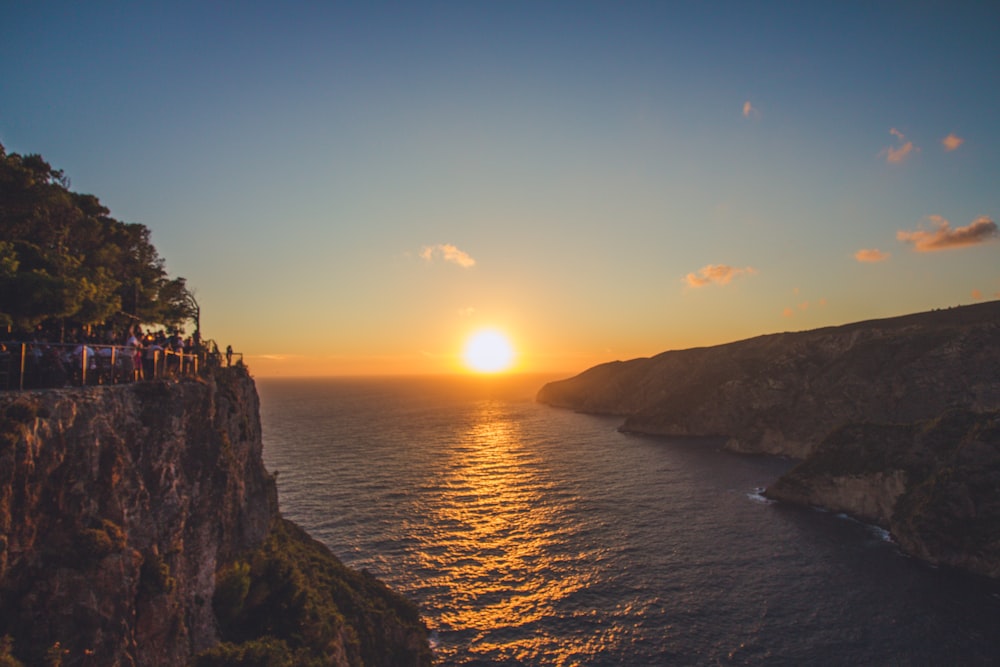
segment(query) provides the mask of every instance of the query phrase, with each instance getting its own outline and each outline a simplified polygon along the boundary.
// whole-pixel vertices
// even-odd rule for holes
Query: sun
[[[493,329],[484,329],[473,334],[468,340],[465,345],[462,356],[465,365],[471,370],[482,373],[495,373],[504,371],[510,368],[514,360],[515,355],[514,350],[507,337],[502,333]]]

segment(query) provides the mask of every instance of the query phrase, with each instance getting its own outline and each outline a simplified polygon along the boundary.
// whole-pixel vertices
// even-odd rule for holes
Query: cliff
[[[598,366],[575,377],[543,387],[537,400],[557,406],[626,416],[622,430],[665,435],[727,437],[727,448],[740,452],[777,454],[806,459],[765,491],[770,498],[843,512],[888,529],[903,551],[933,563],[944,564],[994,578],[1000,577],[1000,301],[983,304],[797,333],[775,334],[715,347],[669,352],[654,357]]]
[[[948,565],[994,578],[1000,578],[1000,412],[982,413],[952,410],[933,420],[904,425],[854,424],[842,427],[825,439],[811,457],[794,468],[765,490],[768,497],[799,504],[820,506],[846,513],[888,529],[903,550],[932,563]]]
[[[933,417],[953,407],[984,411],[1000,409],[1000,301],[802,332],[768,335],[719,346],[666,352],[654,357],[599,365],[577,376],[542,387],[537,398],[540,402],[587,412],[625,416],[623,430],[660,435],[726,437],[729,450],[805,458],[828,433],[847,422],[907,423]]]
[[[278,517],[275,483],[263,466],[258,399],[252,379],[243,369],[227,369],[199,382],[157,382],[90,388],[0,393],[0,635],[12,636],[15,656],[29,665],[50,664],[57,656],[63,665],[177,666],[190,664],[197,654],[208,655],[221,640],[257,641],[324,658],[323,664],[391,664],[383,655],[407,656],[408,664],[426,664],[430,660],[425,631],[412,606],[386,589],[348,571],[322,547]],[[314,650],[305,637],[284,637],[271,626],[250,632],[233,623],[232,610],[221,612],[217,583],[242,563],[264,562],[277,543],[288,552],[309,548],[309,559],[354,581],[309,578],[318,571],[288,556],[279,561],[289,589],[304,601],[315,582],[347,588],[337,599],[308,608],[329,614],[323,648]],[[275,575],[245,566],[247,590],[275,581]],[[336,601],[357,601],[353,609],[337,609]],[[213,664],[229,664],[216,652]]]

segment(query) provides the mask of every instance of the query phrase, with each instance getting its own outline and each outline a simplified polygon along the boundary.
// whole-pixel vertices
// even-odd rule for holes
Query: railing
[[[0,390],[14,390],[128,383],[145,380],[198,375],[200,362],[199,355],[152,348],[141,349],[127,346],[86,344],[82,345],[33,342],[2,342],[0,346]]]

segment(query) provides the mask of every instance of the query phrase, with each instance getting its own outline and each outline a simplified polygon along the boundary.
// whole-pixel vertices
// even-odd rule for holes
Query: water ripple
[[[417,601],[431,629],[438,660],[445,665],[880,664],[985,664],[1000,651],[993,629],[1000,621],[1000,600],[979,585],[898,557],[892,544],[862,524],[764,501],[758,491],[790,465],[786,462],[724,454],[711,444],[629,437],[615,431],[618,421],[550,409],[525,399],[539,384],[522,389],[433,380],[261,381],[266,465],[278,471],[282,511],[323,541],[350,566],[366,568]]]

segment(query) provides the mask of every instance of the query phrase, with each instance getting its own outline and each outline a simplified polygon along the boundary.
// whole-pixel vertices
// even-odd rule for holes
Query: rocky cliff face
[[[232,562],[261,547],[278,522],[275,484],[263,465],[257,394],[252,380],[243,369],[225,369],[215,376],[199,382],[162,382],[92,388],[0,393],[0,635],[12,635],[16,655],[27,664],[48,664],[46,655],[60,654],[63,665],[140,666],[189,665],[195,654],[219,642],[219,630],[213,603],[217,575]],[[429,655],[423,627],[406,635]],[[357,657],[359,651],[341,647],[339,655]],[[342,616],[329,622],[350,625]],[[352,628],[339,635],[357,636]]]
[[[930,562],[949,565],[994,578],[1000,577],[1000,412],[982,413],[951,411],[936,419],[908,425],[855,424],[842,427],[826,438],[810,458],[794,468],[767,489],[766,496],[799,504],[820,506],[847,513],[888,529],[904,551]]]
[[[211,602],[217,565],[262,541],[275,514],[274,484],[262,465],[257,397],[251,380],[220,382],[158,383],[0,394],[0,412],[5,422],[0,443],[0,602],[3,612],[3,632],[13,635],[19,645],[37,651],[59,642],[69,664],[93,656],[92,665],[181,665],[195,652],[216,642]]]
[[[845,423],[866,421],[904,423],[935,416],[950,408],[962,407],[980,411],[1000,409],[1000,301],[971,306],[803,332],[770,335],[714,347],[667,352],[651,358],[600,365],[570,379],[545,385],[537,396],[540,402],[581,411],[625,416],[623,430],[675,436],[725,436],[730,450],[805,458],[830,431]]]

